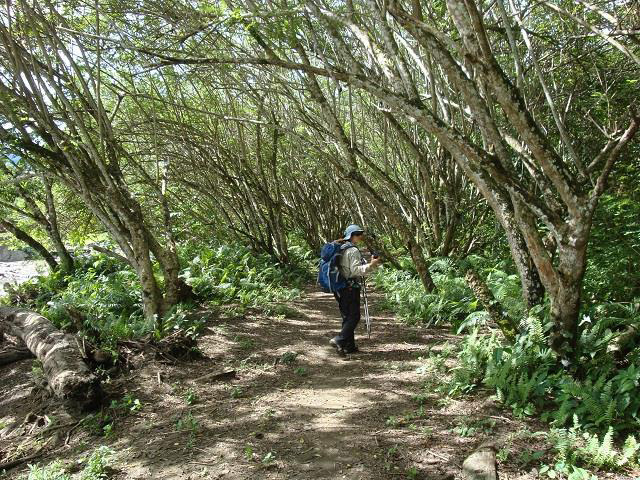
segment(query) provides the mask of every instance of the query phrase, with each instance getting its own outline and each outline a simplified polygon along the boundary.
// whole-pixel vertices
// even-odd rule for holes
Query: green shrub
[[[33,465],[29,465],[29,472],[27,480],[71,480],[71,476],[65,472],[63,463],[59,460],[57,460],[46,466]]]
[[[614,445],[614,430],[610,426],[600,440],[599,435],[585,432],[579,423],[576,415],[573,420],[573,426],[569,428],[552,428],[548,435],[548,440],[552,447],[556,462],[563,466],[568,470],[572,470],[571,467],[605,468],[611,470],[616,470],[638,465],[638,454],[640,446],[633,435],[629,435],[619,448]]]
[[[108,447],[104,446],[100,446],[94,450],[84,462],[85,466],[80,473],[73,476],[65,472],[64,464],[61,460],[57,460],[46,466],[33,465],[29,465],[29,472],[27,480],[70,480],[73,478],[80,480],[104,480],[110,478],[110,464],[114,451]]]
[[[464,339],[458,358],[458,362],[456,366],[453,370],[453,380],[448,394],[454,394],[467,393],[477,386],[482,383],[486,376],[487,366],[499,344],[495,335],[487,336],[479,336],[478,332],[476,329]]]
[[[471,333],[463,339],[451,380],[444,388],[451,395],[465,394],[482,384],[494,389],[499,400],[512,408],[517,415],[540,414],[558,427],[565,427],[575,416],[586,431],[604,435],[612,428],[615,435],[623,435],[640,427],[640,397],[635,394],[640,383],[640,347],[626,355],[626,364],[620,365],[607,349],[613,339],[629,326],[640,324],[640,301],[621,303],[611,302],[587,306],[581,320],[576,364],[565,369],[553,351],[548,347],[547,334],[551,327],[548,301],[526,313],[521,298],[521,289],[518,277],[499,268],[488,267],[493,262],[474,255],[458,265],[449,259],[437,259],[429,266],[437,289],[427,294],[416,276],[406,271],[380,270],[375,277],[376,284],[384,291],[387,304],[404,320],[411,323],[421,322],[427,325],[446,321],[459,332],[470,329]],[[480,335],[477,327],[487,321],[488,314],[480,308],[462,277],[464,269],[470,265],[482,274],[493,294],[509,316],[519,322],[519,334],[512,345],[503,345],[496,335]]]
[[[638,416],[640,412],[640,399],[637,394],[637,389],[640,382],[640,368],[633,364],[619,371],[613,370],[602,374],[598,377],[588,377],[583,380],[576,379],[566,375],[559,379],[555,385],[555,402],[559,407],[552,415],[555,424],[564,425],[575,415],[579,419],[582,426],[588,429],[596,431],[603,431],[612,426],[617,431],[631,431],[640,427],[640,422]]]
[[[80,475],[79,480],[101,480],[109,478],[109,467],[114,451],[108,447],[104,446],[101,446],[94,450],[87,460],[86,465]]]
[[[597,347],[587,366],[581,372],[564,370],[557,357],[547,345],[546,330],[539,319],[532,314],[523,326],[523,331],[512,345],[505,346],[498,343],[494,335],[479,335],[475,332],[467,336],[461,345],[458,364],[454,371],[450,393],[466,393],[481,383],[495,389],[498,399],[512,408],[517,415],[531,415],[538,413],[558,427],[564,427],[575,417],[582,428],[588,431],[604,434],[611,428],[616,435],[631,432],[640,427],[640,399],[636,393],[640,380],[640,368],[638,363],[632,363],[623,368],[619,368],[604,348]],[[580,350],[585,355],[600,330],[599,325],[612,324],[604,319],[585,328],[580,338]]]
[[[106,349],[112,348],[118,340],[154,335],[159,338],[178,330],[195,337],[203,330],[205,320],[199,315],[190,314],[193,304],[182,304],[175,306],[158,322],[144,318],[141,297],[141,288],[136,274],[131,267],[100,253],[76,258],[76,270],[67,277],[58,272],[35,278],[9,291],[3,302],[33,309],[48,317],[58,328],[78,330]],[[302,287],[309,278],[311,253],[301,247],[292,246],[290,250],[293,264],[283,268],[266,255],[257,255],[242,247],[225,245],[213,247],[191,244],[181,248],[179,253],[184,266],[180,276],[192,287],[197,297],[214,305],[233,303],[243,307],[261,308],[269,314],[290,316],[294,313],[282,303],[299,296]]]
[[[256,254],[242,247],[220,246],[216,248],[203,248],[188,262],[188,266],[181,273],[182,278],[192,287],[195,294],[215,305],[230,303],[239,303],[244,306],[258,307],[291,300],[299,295],[303,284],[308,280],[308,274],[304,270],[293,268],[285,268],[279,265],[268,256]]]
[[[640,206],[636,172],[627,176],[632,179],[624,194],[612,193],[605,193],[598,203],[588,249],[588,261],[584,283],[584,299],[587,304],[599,304],[605,301],[626,302],[640,295],[640,271],[637,267],[637,259],[640,248]],[[622,172],[631,165],[620,166]]]
[[[39,311],[59,327],[70,327],[69,309],[78,312],[84,319],[83,327],[92,332],[97,332],[103,341],[142,336],[151,332],[154,325],[144,319],[142,310],[141,293],[137,276],[131,269],[127,268],[106,273],[89,266],[85,271],[78,271],[68,281],[64,289],[53,294],[51,299]]]
[[[482,309],[465,280],[463,271],[468,266],[472,266],[481,272],[486,281],[487,285],[510,317],[519,319],[524,316],[525,310],[521,295],[521,286],[517,275],[507,273],[500,268],[488,267],[489,261],[481,257],[471,256],[459,265],[450,258],[439,258],[434,260],[429,267],[436,289],[433,293],[426,292],[419,278],[412,272],[387,269],[381,269],[374,276],[375,284],[385,292],[385,306],[396,312],[400,319],[410,324],[422,323],[428,326],[433,324],[448,323],[458,332],[486,323],[489,315]]]
[[[68,275],[56,272],[34,278],[15,288],[9,290],[3,302],[35,310],[48,318],[59,328],[68,329],[87,335],[104,348],[109,349],[119,339],[143,336],[153,331],[154,325],[142,316],[141,292],[136,274],[131,268],[103,254],[77,257],[75,271]]]
[[[437,287],[437,293],[426,293],[420,279],[407,272],[382,269],[375,274],[374,278],[375,284],[385,292],[386,306],[395,311],[400,319],[410,324],[421,323],[428,325],[448,322],[455,325],[460,323],[471,313],[476,310],[477,305],[470,290],[467,286],[463,278],[454,276],[450,270],[443,273],[434,272],[433,277]]]

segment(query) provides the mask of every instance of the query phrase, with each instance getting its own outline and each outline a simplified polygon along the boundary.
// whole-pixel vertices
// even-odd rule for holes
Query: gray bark
[[[7,348],[0,351],[0,366],[6,365],[25,359],[33,357],[33,354],[26,348],[22,348],[14,346]]]
[[[57,212],[55,206],[51,181],[43,175],[43,181],[45,188],[47,212],[47,223],[45,227],[50,238],[58,254],[61,264],[62,270],[69,272],[73,270],[74,266],[74,261],[63,242],[59,228],[57,218]]]
[[[164,313],[164,300],[161,291],[154,274],[153,267],[150,255],[150,246],[147,238],[142,228],[140,227],[131,232],[131,245],[133,252],[135,269],[141,284],[143,308],[146,317],[158,321]]]

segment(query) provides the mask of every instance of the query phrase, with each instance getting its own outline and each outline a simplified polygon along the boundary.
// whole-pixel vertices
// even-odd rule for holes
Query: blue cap
[[[364,230],[359,226],[355,224],[352,224],[347,227],[344,233],[344,240],[350,240],[352,235],[355,233],[364,233]]]

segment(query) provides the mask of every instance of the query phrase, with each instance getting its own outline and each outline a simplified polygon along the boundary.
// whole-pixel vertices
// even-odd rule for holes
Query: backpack
[[[347,286],[347,280],[340,271],[339,266],[339,260],[342,255],[348,248],[357,248],[350,243],[344,244],[340,244],[336,242],[332,242],[324,245],[320,253],[321,258],[319,264],[319,271],[317,281],[318,284],[325,293],[335,293]]]

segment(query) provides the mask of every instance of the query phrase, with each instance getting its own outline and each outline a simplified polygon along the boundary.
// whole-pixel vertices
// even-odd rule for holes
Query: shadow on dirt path
[[[117,478],[136,479],[442,479],[458,478],[463,459],[479,443],[491,436],[504,435],[527,426],[506,416],[485,394],[465,399],[450,399],[429,388],[456,363],[445,351],[453,351],[458,338],[442,328],[421,328],[405,326],[377,308],[375,293],[371,295],[373,324],[371,339],[367,339],[361,324],[356,333],[361,353],[339,358],[328,342],[339,328],[337,304],[332,296],[309,290],[299,299],[290,303],[285,317],[250,314],[224,321],[210,317],[199,345],[204,357],[192,362],[174,364],[141,357],[139,367],[105,387],[113,398],[121,398],[125,393],[139,401],[142,408],[116,420],[109,438],[92,436],[78,428],[71,437],[66,455],[69,459],[100,444],[108,444],[116,453]],[[212,381],[202,376],[235,369],[236,377],[229,381]],[[437,352],[443,353],[437,367],[424,368]],[[535,478],[507,473],[500,478]],[[466,432],[459,428],[472,425]]]
[[[206,358],[194,363],[162,368],[163,383],[159,385],[152,365],[148,365],[135,375],[148,378],[136,392],[145,407],[137,421],[116,445],[127,449],[127,478],[337,479],[456,478],[465,455],[479,442],[479,438],[461,437],[451,432],[461,420],[478,412],[489,417],[496,407],[482,402],[436,404],[436,398],[423,398],[421,407],[413,397],[421,390],[426,376],[418,371],[429,353],[459,340],[444,329],[420,329],[404,326],[376,309],[376,294],[372,295],[373,332],[370,340],[365,336],[363,324],[358,327],[357,338],[361,353],[342,358],[327,344],[339,327],[337,304],[332,296],[308,290],[302,298],[289,304],[296,311],[285,317],[247,316],[220,324],[214,321],[199,343]],[[237,370],[237,378],[230,382],[192,382],[209,372]],[[190,394],[197,396],[198,402],[191,406],[185,405],[184,397]],[[509,430],[511,420],[504,418],[504,428]],[[487,435],[499,431],[494,425]]]

